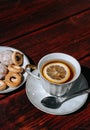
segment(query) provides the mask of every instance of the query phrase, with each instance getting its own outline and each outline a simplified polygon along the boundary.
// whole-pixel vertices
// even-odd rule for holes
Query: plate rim
[[[4,90],[0,91],[0,94],[4,94],[9,93],[16,90],[22,86],[26,81],[28,75],[27,72],[25,72],[24,77],[24,79],[20,85],[16,87],[12,88],[10,87]],[[11,47],[7,46],[0,46],[0,52],[5,50],[2,50],[2,48],[6,50],[10,50],[14,51],[14,50],[19,52],[23,54],[24,56],[24,58],[27,62],[27,64],[30,64],[30,62],[27,56],[20,50],[19,50],[16,48]],[[23,66],[24,68],[24,65]]]

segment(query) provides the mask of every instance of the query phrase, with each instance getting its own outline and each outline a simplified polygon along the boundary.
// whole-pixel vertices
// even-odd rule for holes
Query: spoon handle
[[[90,88],[88,88],[83,90],[82,90],[74,93],[75,96],[81,94],[79,95],[86,93],[90,93]]]
[[[74,97],[79,96],[86,93],[90,93],[90,88],[86,89],[76,92],[73,94],[64,98],[61,99],[64,99],[60,102],[64,102]]]

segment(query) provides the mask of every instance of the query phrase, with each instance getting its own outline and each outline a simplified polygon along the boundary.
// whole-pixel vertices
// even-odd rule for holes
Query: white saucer
[[[29,61],[28,59],[24,53],[19,50],[17,50],[17,49],[5,46],[0,46],[0,52],[7,50],[16,51],[21,52],[23,55],[23,60],[24,58],[22,67],[25,68],[26,65],[31,63]],[[22,83],[18,86],[13,88],[9,87],[2,91],[0,91],[1,94],[6,93],[12,92],[13,91],[17,89],[22,86],[25,82],[28,74],[25,72],[23,75],[23,79]]]
[[[26,93],[28,98],[33,105],[37,108],[44,112],[49,114],[60,115],[64,115],[72,113],[76,111],[82,107],[85,103],[88,97],[88,94],[87,93],[73,98],[74,99],[71,99],[62,104],[60,108],[56,109],[54,109],[48,108],[44,106],[41,104],[41,100],[46,97],[50,95],[44,90],[40,81],[41,80],[36,79],[31,76],[28,76],[28,78],[26,84]],[[74,89],[76,90],[74,91],[80,91],[78,90],[88,88],[88,84],[84,76],[81,74],[80,78],[77,81],[77,82],[73,88]],[[33,73],[37,75],[38,75],[38,70],[34,70]],[[72,89],[71,92],[72,94]]]

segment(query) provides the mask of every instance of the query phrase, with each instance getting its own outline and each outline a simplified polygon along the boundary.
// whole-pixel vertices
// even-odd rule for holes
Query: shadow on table
[[[90,87],[90,68],[89,68],[82,66],[81,65],[82,73],[85,77],[86,78],[89,85]]]
[[[82,73],[85,77],[88,83],[88,87],[90,88],[90,68],[89,68],[82,66],[81,69],[82,69]],[[86,105],[90,102],[90,95],[89,93],[88,99]]]

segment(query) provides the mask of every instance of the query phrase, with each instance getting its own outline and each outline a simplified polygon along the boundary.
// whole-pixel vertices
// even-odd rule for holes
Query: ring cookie
[[[17,65],[11,64],[8,66],[8,69],[10,72],[21,73],[23,72],[23,68]]]
[[[21,52],[14,51],[12,55],[12,58],[13,64],[18,65],[22,65],[23,61],[23,54],[19,53]]]
[[[5,77],[5,81],[7,85],[8,86],[13,87],[17,87],[19,84],[20,86],[20,84],[22,80],[22,75],[17,73],[11,72],[9,72]]]

